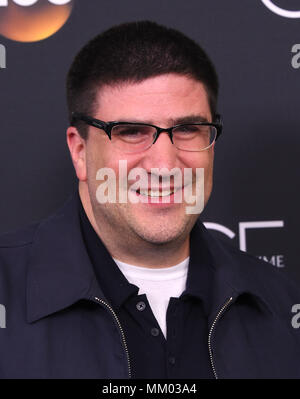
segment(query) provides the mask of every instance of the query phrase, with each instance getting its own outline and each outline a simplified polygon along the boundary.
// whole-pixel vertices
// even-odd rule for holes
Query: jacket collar
[[[35,321],[41,318],[71,305],[81,299],[90,299],[95,296],[105,299],[96,279],[91,262],[85,249],[80,228],[78,205],[75,194],[70,196],[63,206],[57,212],[40,223],[34,236],[30,256],[27,273],[27,320],[30,322]]]
[[[57,212],[40,223],[35,233],[32,245],[27,274],[27,322],[33,322],[43,317],[70,306],[81,299],[93,300],[95,296],[107,301],[99,285],[92,265],[84,244],[80,226],[80,220],[77,197],[75,192]],[[271,295],[266,286],[266,281],[260,281],[250,267],[242,267],[243,257],[239,254],[234,254],[210,234],[201,222],[198,220],[192,231],[191,238],[191,248],[190,261],[197,262],[199,247],[196,243],[202,239],[210,254],[210,265],[214,270],[214,276],[210,320],[214,319],[220,308],[232,296],[234,301],[242,294],[251,295],[257,305],[267,309],[272,312]]]
[[[257,306],[262,311],[272,314],[283,311],[277,307],[273,291],[273,287],[269,280],[270,274],[266,272],[265,267],[273,268],[271,266],[251,255],[249,255],[220,240],[215,239],[213,235],[208,231],[202,223],[198,219],[193,230],[196,234],[197,240],[202,240],[210,255],[210,265],[214,270],[214,278],[212,286],[213,294],[212,306],[210,310],[209,322],[210,326],[219,312],[228,300],[232,297],[231,304],[239,299],[242,295],[253,305]]]

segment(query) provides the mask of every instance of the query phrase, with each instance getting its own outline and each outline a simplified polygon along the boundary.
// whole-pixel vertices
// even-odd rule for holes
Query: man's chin
[[[133,229],[136,235],[144,241],[152,244],[159,245],[167,244],[173,242],[177,242],[179,239],[182,240],[184,235],[185,236],[189,234],[188,229],[186,225],[176,226],[172,225],[168,226],[167,224],[155,226],[155,222],[151,221],[148,225],[134,225]]]
[[[157,245],[162,245],[174,242],[177,238],[178,240],[178,236],[162,236],[159,234],[155,236],[153,235],[140,235],[140,239],[141,238],[146,242],[150,244]]]

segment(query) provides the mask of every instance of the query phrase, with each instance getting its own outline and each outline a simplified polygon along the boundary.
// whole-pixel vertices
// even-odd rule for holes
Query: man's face
[[[179,168],[184,177],[184,168],[192,168],[193,174],[193,185],[196,186],[195,175],[196,168],[204,168],[204,204],[208,201],[212,188],[214,146],[206,150],[198,152],[190,152],[177,149],[171,142],[167,132],[162,132],[154,145],[146,150],[141,152],[128,154],[114,147],[104,132],[94,127],[90,127],[86,147],[87,185],[94,216],[100,232],[106,225],[130,243],[131,237],[136,243],[138,239],[150,243],[161,244],[180,240],[187,237],[198,216],[194,214],[187,214],[185,201],[178,203],[166,203],[162,204],[152,203],[150,197],[148,203],[133,203],[129,200],[125,203],[113,203],[99,204],[96,197],[96,192],[100,182],[96,180],[97,171],[101,168],[110,168],[114,170],[118,184],[119,172],[119,160],[126,160],[128,173],[134,168],[143,168],[150,177],[152,168],[166,168],[170,171],[174,168]],[[92,116],[103,121],[120,121],[143,122],[167,128],[174,125],[180,119],[192,116],[205,117],[210,123],[211,115],[206,92],[203,85],[199,82],[185,76],[174,74],[168,74],[146,79],[140,83],[130,84],[125,83],[117,87],[109,86],[100,89],[97,98],[97,112]],[[133,182],[128,180],[128,191]],[[149,190],[151,186],[149,177]]]

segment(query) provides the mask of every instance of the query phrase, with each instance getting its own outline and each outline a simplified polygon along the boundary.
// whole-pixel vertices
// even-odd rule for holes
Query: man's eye
[[[140,130],[136,129],[123,129],[125,130],[120,130],[118,133],[119,135],[124,136],[135,136],[141,134],[143,134]]]
[[[115,126],[113,130],[112,129],[112,134],[120,137],[127,138],[139,138],[147,136],[151,134],[151,130],[147,127],[143,126]]]
[[[139,144],[146,142],[152,137],[151,134],[151,128],[150,128],[146,126],[136,126],[118,125],[113,128],[112,133],[112,140],[124,143]]]
[[[194,133],[199,131],[199,127],[198,126],[188,125],[183,125],[185,126],[181,126],[176,129],[176,132],[185,134]]]

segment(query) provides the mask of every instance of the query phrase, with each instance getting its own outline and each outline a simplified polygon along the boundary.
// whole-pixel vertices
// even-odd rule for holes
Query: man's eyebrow
[[[188,115],[190,116],[186,116],[173,119],[170,119],[169,122],[174,125],[192,123],[200,123],[205,122],[205,123],[209,122],[207,118],[203,116],[199,115]]]
[[[168,124],[169,126],[173,126],[181,124],[196,123],[203,123],[201,122],[207,123],[209,122],[207,118],[203,116],[199,115],[187,115],[189,116],[185,116],[174,118],[172,118],[168,119]],[[155,124],[151,122],[153,121],[147,120],[127,120],[127,117],[126,119],[122,119],[122,121],[127,122],[143,123],[150,124]]]

